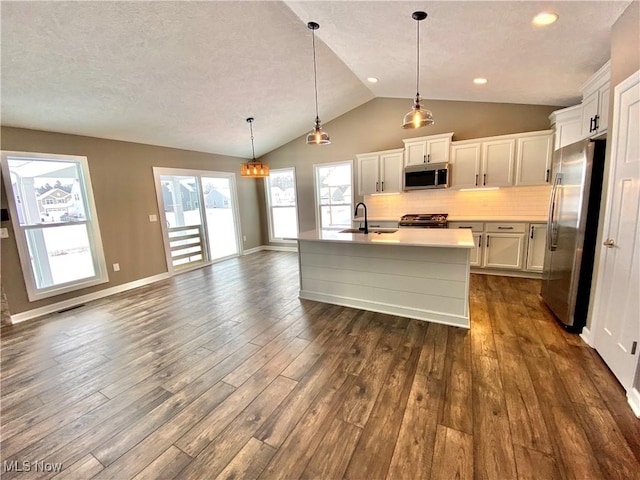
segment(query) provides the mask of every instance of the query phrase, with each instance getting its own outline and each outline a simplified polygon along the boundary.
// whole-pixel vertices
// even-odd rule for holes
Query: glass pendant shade
[[[312,32],[313,59],[314,71],[314,81],[315,103],[316,115],[314,129],[307,137],[306,144],[309,145],[326,145],[331,143],[330,139],[328,134],[322,130],[321,123],[318,112],[318,100],[317,77],[316,52],[315,45],[315,30],[319,29],[319,25],[315,22],[309,22],[307,26]]]
[[[419,128],[432,125],[435,123],[431,111],[423,108],[421,104],[421,100],[419,95],[417,95],[412,109],[404,117],[402,128],[405,129]]]
[[[246,119],[250,126],[251,137],[252,155],[252,160],[246,162],[241,164],[241,177],[259,178],[268,177],[269,175],[269,168],[268,164],[256,160],[255,156],[254,139],[252,125],[254,118],[250,117]]]
[[[427,13],[422,11],[417,11],[412,13],[412,17],[416,22],[417,37],[416,48],[416,94],[412,110],[405,115],[403,120],[402,129],[408,129],[419,128],[429,126],[435,124],[433,117],[432,112],[424,108],[421,104],[421,98],[419,93],[420,65],[420,22],[427,18]]]
[[[316,119],[314,129],[307,137],[306,144],[312,144],[323,145],[331,143],[330,138],[328,134],[322,130],[320,119],[317,116]]]

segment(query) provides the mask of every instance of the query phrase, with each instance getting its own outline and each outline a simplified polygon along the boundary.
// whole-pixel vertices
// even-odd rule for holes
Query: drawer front
[[[461,222],[455,221],[457,222],[448,222],[448,229],[470,229],[474,232],[482,232],[484,228],[484,222]]]
[[[492,233],[524,233],[526,230],[526,224],[524,223],[493,222],[486,224],[486,231]]]

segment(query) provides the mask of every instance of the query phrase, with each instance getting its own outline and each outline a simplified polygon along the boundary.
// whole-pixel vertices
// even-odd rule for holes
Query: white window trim
[[[322,222],[319,187],[318,182],[318,169],[322,167],[328,167],[347,164],[350,164],[351,168],[351,179],[352,199],[351,206],[353,209],[354,201],[354,169],[353,160],[347,160],[343,161],[315,164],[313,165],[314,177],[314,196],[315,206],[316,226],[317,230],[322,230]],[[345,228],[351,228],[351,224],[349,226]],[[354,218],[352,214],[350,218]]]
[[[29,301],[35,301],[105,283],[109,281],[97,214],[95,204],[87,157],[83,156],[49,154],[14,151],[1,151],[1,167],[7,193],[8,203],[22,270]],[[80,180],[84,185],[86,202],[89,215],[87,220],[73,224],[87,224],[87,234],[90,240],[93,251],[94,266],[96,271],[94,276],[89,278],[38,289],[30,261],[30,256],[26,236],[26,231],[35,227],[20,225],[8,164],[8,157],[22,157],[26,159],[62,161],[74,161],[80,163],[82,168],[82,176]],[[37,228],[46,228],[69,225],[69,223],[56,223],[38,225]]]
[[[269,181],[269,177],[264,178],[265,197],[267,209],[268,225],[269,241],[276,243],[287,243],[294,244],[298,242],[295,240],[287,240],[279,237],[275,237],[273,233],[273,224],[271,200]],[[286,168],[270,169],[270,174],[281,171],[290,170],[293,172],[294,189],[296,196],[295,208],[296,220],[296,229],[299,233],[298,199],[297,190],[296,172],[295,167],[284,167]]]

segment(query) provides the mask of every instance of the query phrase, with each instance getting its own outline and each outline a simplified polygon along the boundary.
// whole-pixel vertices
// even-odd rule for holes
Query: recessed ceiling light
[[[487,79],[485,78],[475,78],[473,81],[473,83],[478,85],[482,85],[487,83]]]
[[[374,77],[368,77],[367,80],[368,82],[373,84],[378,83],[378,78]]]
[[[551,24],[555,22],[559,17],[557,13],[551,12],[541,12],[533,18],[532,23],[537,26],[546,26]]]

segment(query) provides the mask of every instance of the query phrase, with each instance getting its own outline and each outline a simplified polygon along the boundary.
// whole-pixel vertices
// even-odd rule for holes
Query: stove
[[[402,216],[399,222],[399,227],[430,228],[447,228],[447,220],[448,214],[437,213],[439,214],[407,214]]]

